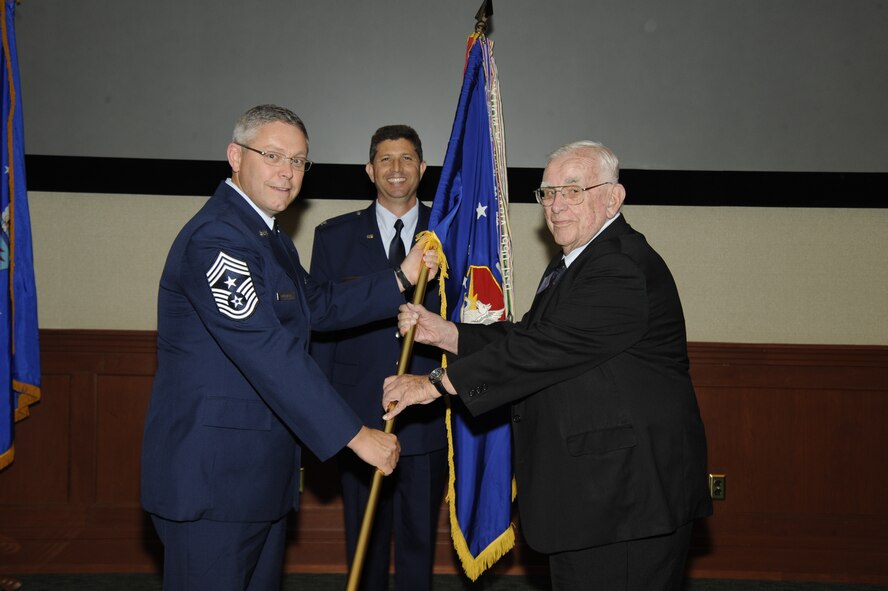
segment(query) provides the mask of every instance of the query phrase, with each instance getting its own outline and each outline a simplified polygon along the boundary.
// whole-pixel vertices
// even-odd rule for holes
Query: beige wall
[[[690,340],[722,342],[873,344],[888,345],[888,209],[872,210],[626,206],[623,210],[631,224],[643,233],[669,264],[682,294]],[[206,201],[205,197],[83,194],[30,192],[30,201],[41,328],[154,330],[156,323],[156,297],[158,280],[168,248],[182,224]],[[535,204],[513,204],[510,210],[514,255],[517,313],[527,309],[542,271],[552,253],[539,209]],[[366,206],[366,202],[317,200],[299,202],[288,215],[284,227],[292,227],[305,266],[309,265],[313,227],[327,217]]]

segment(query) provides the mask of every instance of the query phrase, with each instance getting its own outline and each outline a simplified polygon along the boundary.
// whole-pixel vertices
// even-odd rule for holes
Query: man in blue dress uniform
[[[367,274],[362,279],[342,284],[316,281],[302,269],[293,241],[279,232],[274,217],[294,202],[309,166],[307,133],[301,120],[291,110],[266,104],[247,111],[238,122],[226,153],[233,173],[181,231],[172,246],[160,281],[158,308],[158,367],[146,421],[142,459],[142,504],[151,516],[165,549],[164,584],[166,590],[263,590],[279,588],[288,511],[298,506],[301,447],[306,446],[322,461],[346,447],[364,462],[389,475],[400,456],[396,437],[368,427],[335,391],[308,353],[310,330],[337,330],[375,319],[390,318],[404,300],[401,292],[418,277],[423,254],[414,248],[397,271],[389,269]]]
[[[397,472],[383,482],[360,582],[361,591],[388,591],[391,540],[394,533],[395,587],[398,591],[431,590],[437,525],[446,473],[446,440],[443,399],[401,416],[394,427],[402,448]],[[376,187],[377,197],[367,208],[328,220],[317,227],[312,252],[311,274],[316,278],[343,281],[371,271],[383,271],[398,266],[417,232],[428,228],[430,209],[417,199],[417,189],[425,169],[420,138],[414,129],[405,125],[388,125],[377,130],[371,141],[367,174]],[[334,386],[366,425],[383,428],[380,410],[383,379],[396,370],[401,346],[394,317],[383,321],[370,322],[350,330],[318,334],[313,340],[312,353]],[[342,484],[348,560],[352,563],[372,480],[372,469],[347,452],[337,458]],[[409,370],[424,374],[441,364],[441,351],[416,344]],[[437,283],[428,286],[424,303],[429,309],[440,309]]]

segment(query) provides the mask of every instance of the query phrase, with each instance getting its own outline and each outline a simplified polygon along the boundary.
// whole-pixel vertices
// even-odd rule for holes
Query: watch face
[[[431,371],[429,375],[429,380],[433,383],[438,383],[442,380],[444,369],[439,367]]]

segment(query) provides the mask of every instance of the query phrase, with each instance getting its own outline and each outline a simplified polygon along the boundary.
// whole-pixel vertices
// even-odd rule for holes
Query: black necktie
[[[404,225],[403,221],[401,219],[397,219],[394,224],[395,234],[388,248],[388,258],[390,265],[394,268],[398,267],[402,262],[406,256],[405,246],[401,237],[401,231]]]
[[[549,287],[555,287],[566,269],[565,260],[563,259],[543,278],[537,291],[537,295]]]

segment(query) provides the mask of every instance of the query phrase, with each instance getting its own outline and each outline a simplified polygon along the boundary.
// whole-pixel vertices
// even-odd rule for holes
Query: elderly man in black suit
[[[403,332],[416,325],[416,341],[436,345],[454,355],[446,370],[436,369],[427,377],[407,375],[387,378],[382,405],[396,404],[385,417],[394,417],[410,404],[425,404],[444,394],[458,395],[474,415],[511,404],[515,470],[522,530],[529,546],[549,556],[553,590],[611,589],[647,591],[681,589],[693,520],[712,513],[707,484],[705,434],[689,372],[684,318],[677,289],[665,262],[619,212],[627,191],[618,181],[619,164],[615,155],[600,143],[583,141],[563,146],[550,155],[537,196],[553,239],[563,250],[548,267],[529,311],[519,323],[453,324],[418,306],[403,305],[398,327]]]

